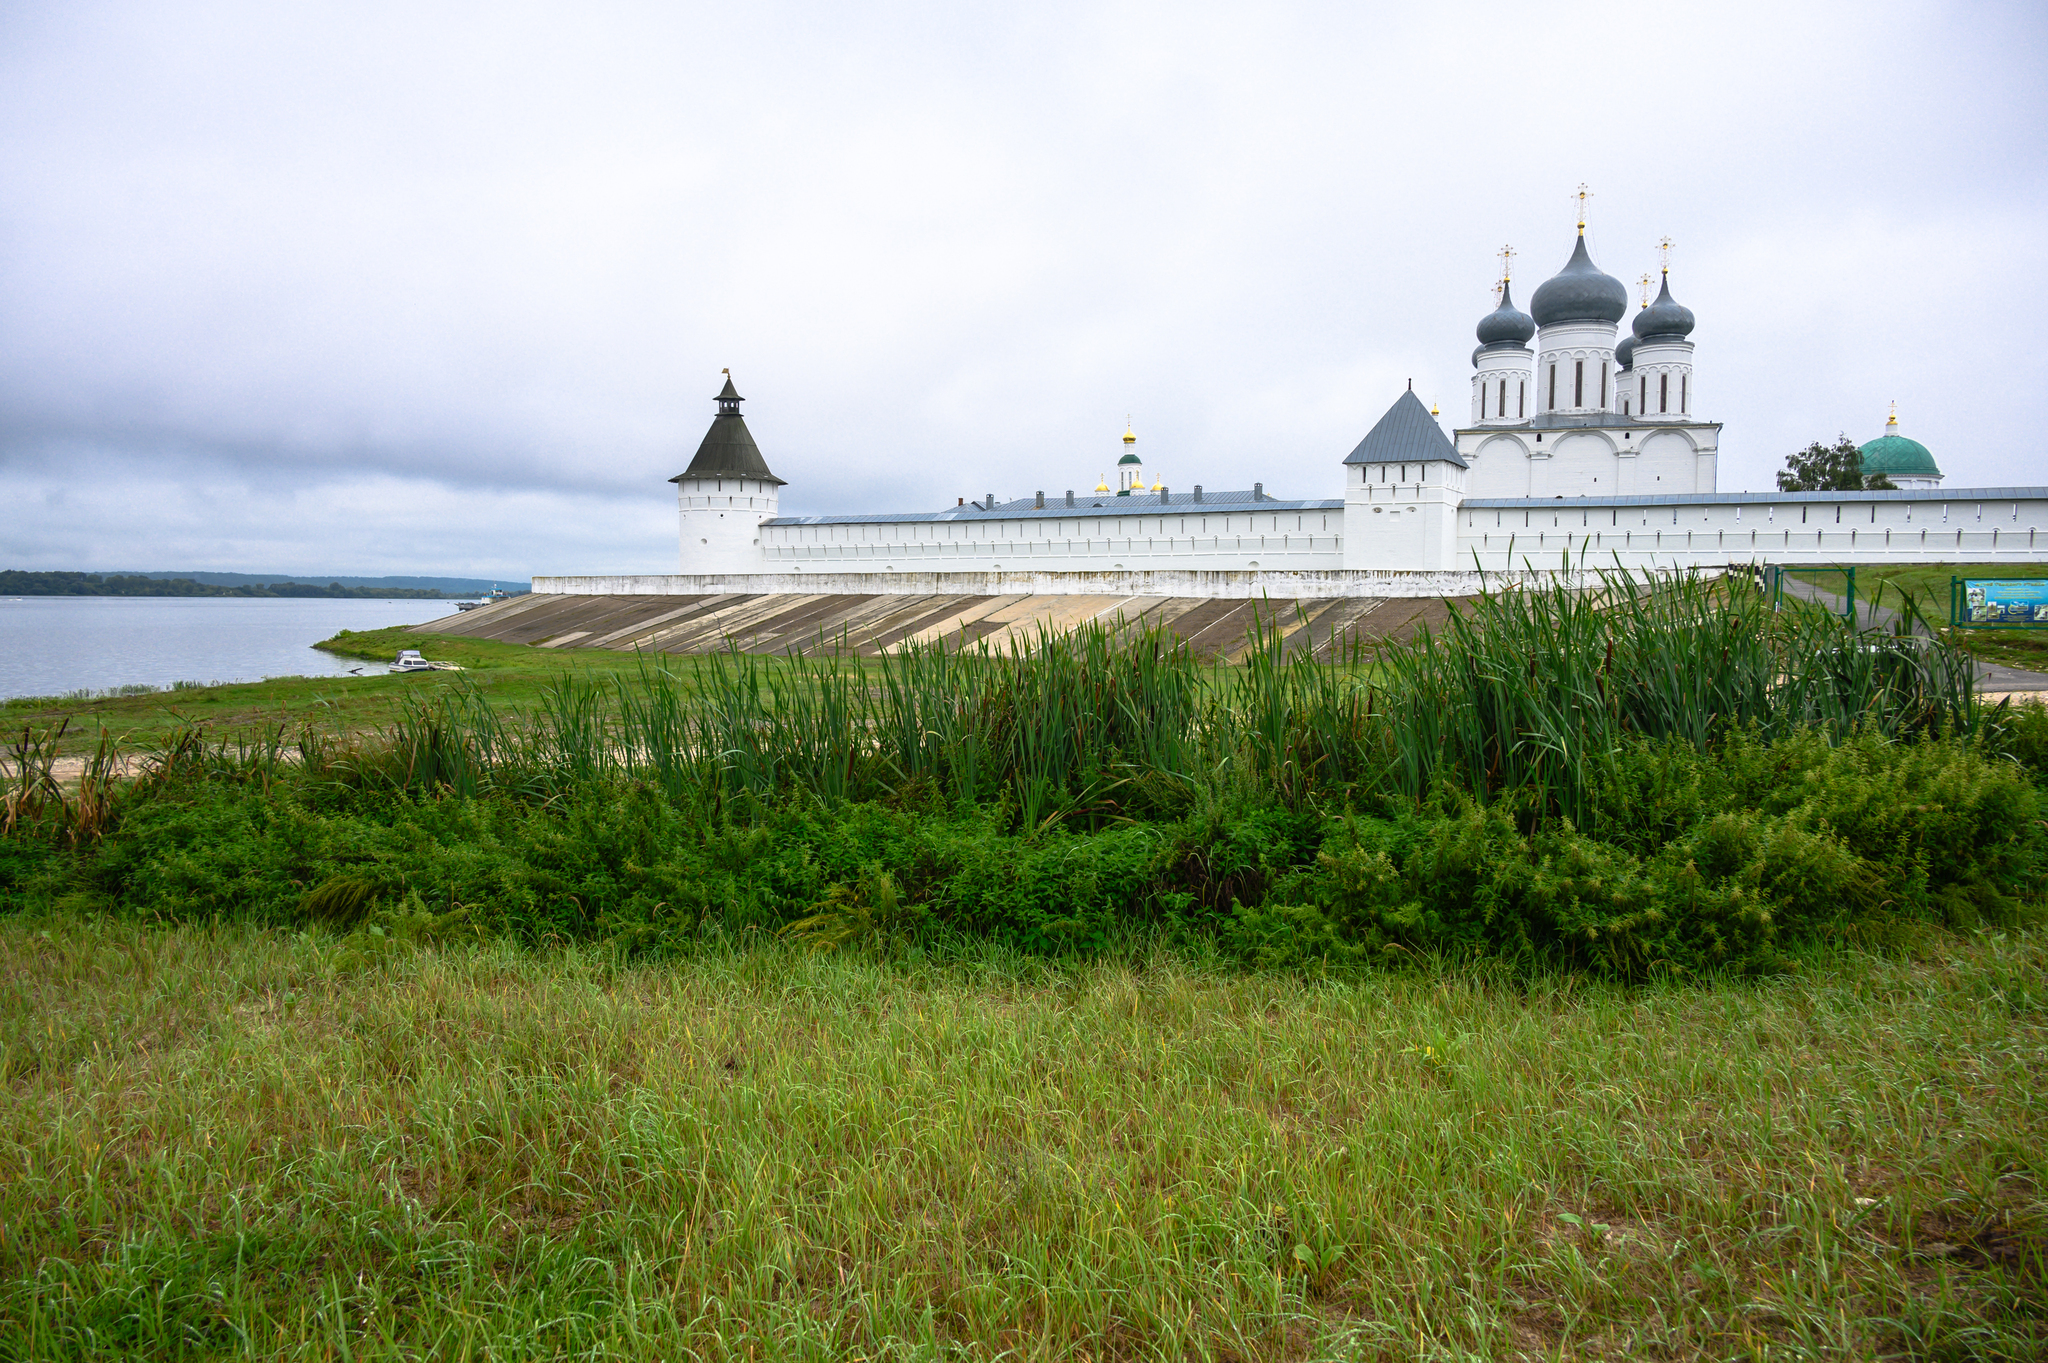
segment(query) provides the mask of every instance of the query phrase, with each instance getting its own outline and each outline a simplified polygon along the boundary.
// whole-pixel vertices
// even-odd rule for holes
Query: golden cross
[[[1675,244],[1672,239],[1667,236],[1659,240],[1658,246],[1662,271],[1668,274],[1671,252]]]
[[[1573,197],[1576,204],[1579,233],[1583,234],[1586,223],[1586,201],[1594,196],[1586,182],[1581,182],[1578,187]]]
[[[1512,245],[1504,245],[1497,254],[1503,261],[1503,266],[1500,278],[1505,281],[1511,278],[1511,269],[1512,259],[1516,253]]]
[[[1646,272],[1638,281],[1641,292],[1641,305],[1646,308],[1650,300],[1650,292],[1653,281],[1653,277]]]

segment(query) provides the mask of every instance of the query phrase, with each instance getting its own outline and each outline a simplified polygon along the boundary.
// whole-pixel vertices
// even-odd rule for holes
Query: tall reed
[[[771,659],[729,649],[683,660],[641,656],[636,674],[608,682],[564,677],[529,716],[508,723],[471,681],[412,697],[389,734],[382,777],[403,788],[467,795],[488,787],[549,793],[627,776],[678,800],[730,804],[801,796],[827,805],[917,791],[952,804],[1007,804],[1024,826],[1151,814],[1221,780],[1246,782],[1290,803],[1361,795],[1411,801],[1449,783],[1486,801],[1507,796],[1582,822],[1626,743],[1674,739],[1705,750],[1734,728],[1753,728],[1767,740],[1803,728],[1903,736],[1975,725],[1970,660],[1902,625],[1868,630],[1805,603],[1774,604],[1748,576],[1610,571],[1488,592],[1437,630],[1344,662],[1318,661],[1305,620],[1259,612],[1238,665],[1210,667],[1170,633],[1101,623],[992,646],[920,642],[869,660],[826,645]],[[240,760],[267,770],[277,763],[282,735]]]

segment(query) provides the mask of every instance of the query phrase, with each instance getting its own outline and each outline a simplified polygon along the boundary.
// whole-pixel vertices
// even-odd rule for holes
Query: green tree
[[[1779,491],[1836,491],[1893,490],[1896,486],[1883,472],[1864,476],[1860,449],[1844,433],[1832,446],[1816,441],[1805,449],[1788,456],[1786,469],[1776,475]]]

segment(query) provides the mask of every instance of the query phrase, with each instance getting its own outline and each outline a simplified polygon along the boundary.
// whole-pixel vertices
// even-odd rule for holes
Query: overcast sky
[[[1592,184],[1590,243],[1602,269],[1634,281],[1674,237],[1673,293],[1697,313],[1696,411],[1723,422],[1721,489],[1767,489],[1786,452],[1815,439],[1880,434],[1890,399],[1956,485],[2047,484],[2048,341],[2048,6],[2036,4],[1118,4],[773,4],[65,3],[0,6],[0,566],[486,575],[674,569],[674,490],[729,365],[790,513],[906,510],[1091,485],[1113,465],[1128,412],[1152,477],[1308,497],[1341,495],[1338,464],[1409,380],[1452,421],[1465,415],[1474,324],[1490,307],[1500,245],[1516,246],[1518,302],[1569,256],[1574,185]]]

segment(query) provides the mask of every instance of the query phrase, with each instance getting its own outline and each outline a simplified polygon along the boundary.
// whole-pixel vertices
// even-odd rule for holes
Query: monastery
[[[2048,557],[2048,487],[1947,488],[1931,453],[1890,424],[1862,450],[1866,470],[1888,472],[1897,491],[1721,493],[1716,485],[1720,424],[1707,415],[1695,363],[1694,314],[1673,296],[1667,253],[1660,290],[1630,314],[1628,289],[1592,261],[1582,223],[1565,264],[1518,309],[1506,269],[1497,285],[1498,305],[1478,321],[1467,419],[1448,432],[1412,391],[1402,392],[1350,452],[1332,460],[1332,496],[1293,498],[1264,488],[1210,489],[1149,483],[1130,430],[1112,488],[1044,490],[1003,502],[992,495],[942,508],[873,514],[783,516],[778,505],[782,487],[740,415],[741,396],[728,374],[709,430],[676,484],[680,522],[679,574],[668,576],[536,579],[536,590],[585,593],[1067,591],[1249,596],[1440,596],[1475,589],[1481,573],[1553,570],[1568,551],[1574,561],[1636,568],[1784,563],[2041,560]]]

